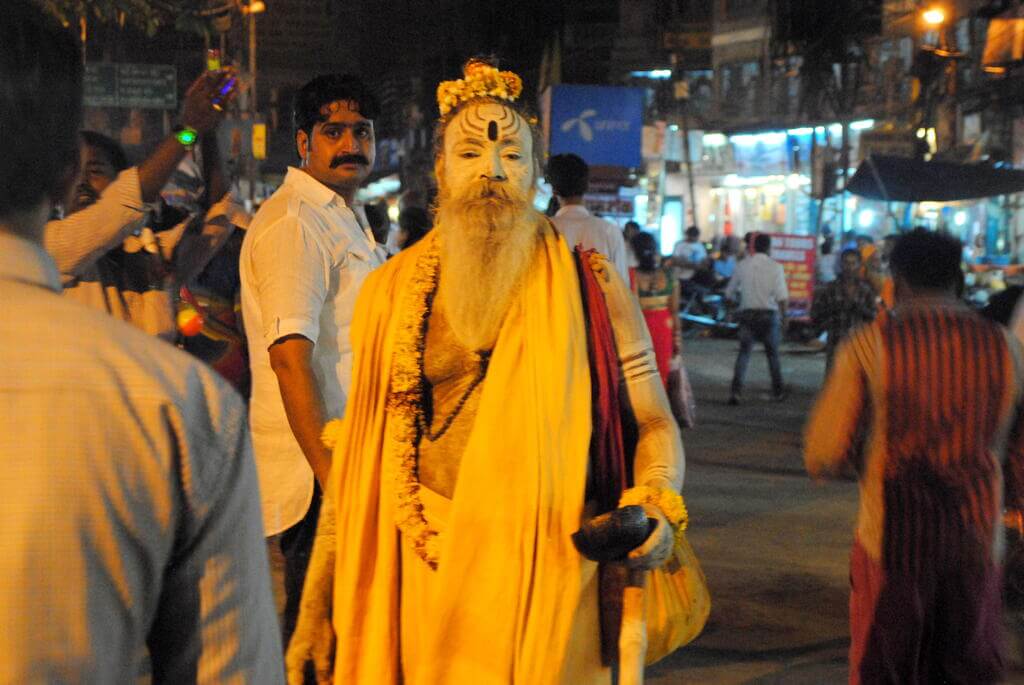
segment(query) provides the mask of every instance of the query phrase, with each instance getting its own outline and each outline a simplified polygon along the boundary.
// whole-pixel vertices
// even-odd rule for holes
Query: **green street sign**
[[[94,107],[111,107],[153,109],[177,109],[177,92],[176,69],[173,65],[106,63],[92,63],[86,65],[84,85],[86,105]]]

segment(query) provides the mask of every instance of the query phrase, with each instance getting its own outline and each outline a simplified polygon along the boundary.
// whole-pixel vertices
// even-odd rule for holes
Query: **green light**
[[[184,128],[175,134],[178,141],[185,147],[191,147],[196,142],[198,135],[194,129],[188,128]]]

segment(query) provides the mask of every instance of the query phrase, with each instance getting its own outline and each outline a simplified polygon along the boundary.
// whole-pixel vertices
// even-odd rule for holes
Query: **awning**
[[[885,201],[912,202],[932,201],[937,202],[957,201],[1009,194],[1024,191],[1024,171],[1011,169],[996,168],[986,163],[963,164],[959,163],[932,161],[927,162],[916,159],[881,155],[871,155],[862,162],[846,188],[849,192],[868,198]]]

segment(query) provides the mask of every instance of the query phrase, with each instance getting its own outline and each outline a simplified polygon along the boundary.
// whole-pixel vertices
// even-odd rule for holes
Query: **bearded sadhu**
[[[671,414],[642,316],[621,277],[599,256],[573,251],[532,203],[539,173],[537,129],[516,101],[522,87],[518,76],[480,61],[469,62],[463,79],[440,84],[435,167],[439,191],[435,227],[427,236],[368,277],[358,300],[352,332],[354,355],[353,382],[344,420],[328,427],[324,439],[334,444],[334,460],[303,598],[299,624],[288,655],[290,680],[299,683],[304,662],[313,660],[319,680],[340,683],[490,684],[607,683],[612,671],[602,664],[597,564],[582,557],[570,538],[590,515],[617,507],[616,477],[649,493],[642,505],[653,529],[628,556],[632,568],[655,568],[669,556],[682,507],[665,506],[681,491],[684,457],[678,428]],[[624,475],[594,456],[604,451],[608,413],[616,410],[620,378],[638,427],[637,447]],[[609,323],[606,341],[592,328],[600,318]],[[595,350],[612,351],[605,365]]]

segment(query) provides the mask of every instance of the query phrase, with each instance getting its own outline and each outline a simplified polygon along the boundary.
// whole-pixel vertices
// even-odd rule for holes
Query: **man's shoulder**
[[[34,294],[16,314],[7,317],[0,325],[0,354],[6,359],[21,359],[26,361],[48,355],[54,365],[73,370],[76,384],[96,384],[107,390],[114,388],[130,397],[141,396],[177,404],[190,402],[189,386],[197,381],[205,390],[205,394],[224,396],[229,403],[240,401],[233,389],[205,364],[179,349],[103,312],[55,293],[41,292]],[[54,373],[54,383],[66,383],[68,379]],[[8,327],[16,328],[18,332],[6,331]]]

